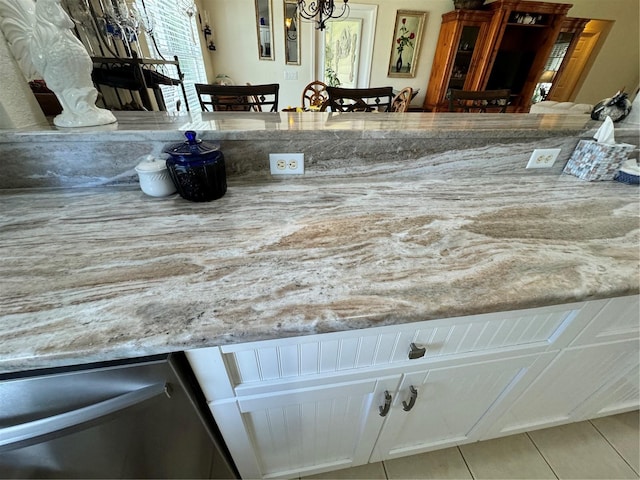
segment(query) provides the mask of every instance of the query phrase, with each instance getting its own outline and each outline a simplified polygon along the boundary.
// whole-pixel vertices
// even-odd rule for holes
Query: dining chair
[[[390,111],[393,97],[393,87],[358,88],[352,89],[327,86],[328,99],[327,106],[334,112],[354,112],[358,111],[373,112],[371,111],[383,112]]]
[[[259,112],[264,111],[277,112],[278,106],[279,84],[249,85],[223,85],[201,84],[196,83],[195,87],[202,111],[254,111]]]
[[[328,100],[327,85],[320,81],[312,81],[304,88],[302,94],[301,107],[305,110],[315,107],[321,109],[324,103]]]
[[[391,106],[391,112],[403,113],[407,111],[410,103],[413,96],[413,89],[410,87],[405,87],[394,97]]]
[[[449,99],[449,112],[457,112],[461,111],[466,112],[487,112],[487,110],[498,110],[498,113],[505,113],[510,99],[510,89],[475,91],[468,91],[451,89]]]

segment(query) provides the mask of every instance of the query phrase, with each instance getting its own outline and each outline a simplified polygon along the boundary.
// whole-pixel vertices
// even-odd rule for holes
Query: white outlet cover
[[[270,173],[273,175],[289,175],[304,174],[304,153],[269,153]],[[278,167],[278,164],[282,165],[281,161],[284,162],[286,168]]]
[[[555,162],[561,151],[561,148],[555,148],[551,149],[535,149],[531,155],[526,167],[527,169],[534,168],[550,168]]]

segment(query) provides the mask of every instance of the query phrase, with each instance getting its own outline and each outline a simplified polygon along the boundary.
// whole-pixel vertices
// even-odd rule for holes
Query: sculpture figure
[[[617,122],[624,119],[631,112],[632,104],[628,97],[628,95],[623,88],[612,97],[604,99],[596,104],[593,108],[590,115],[593,120],[605,121],[607,117],[611,117],[613,122]]]
[[[113,123],[116,119],[111,112],[96,106],[97,92],[93,85],[91,75],[93,64],[84,46],[71,32],[74,25],[73,21],[60,5],[60,0],[0,0],[0,27],[18,64],[28,80],[42,78],[49,89],[55,93],[63,109],[62,113],[54,117],[54,125],[61,127],[79,127],[101,125]]]

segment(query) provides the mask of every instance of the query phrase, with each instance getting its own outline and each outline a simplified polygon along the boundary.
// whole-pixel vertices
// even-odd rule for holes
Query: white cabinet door
[[[529,355],[498,360],[430,369],[405,375],[393,403],[393,407],[376,444],[371,461],[379,461],[470,442],[479,436],[480,421],[485,416],[492,417],[491,412],[498,407],[506,398],[518,393],[524,387],[519,384],[522,379],[529,376],[529,370],[541,356]],[[418,392],[415,404],[408,412],[404,408],[410,406],[411,386]],[[535,368],[535,374],[542,369],[543,365]]]
[[[583,345],[636,338],[640,335],[640,295],[633,295],[631,296],[589,302],[591,306],[599,307],[599,311],[594,313],[590,322],[571,345]]]
[[[400,380],[400,375],[388,377],[328,385],[320,387],[292,389],[275,393],[243,397],[211,403],[210,407],[237,466],[243,478],[264,478],[291,477],[339,469],[366,463],[385,418],[379,415],[379,407],[384,405],[385,391],[395,391]]]
[[[611,415],[633,410],[638,409],[640,405],[640,367],[637,362],[631,361],[632,366],[624,374],[619,377],[615,376],[613,381],[609,382],[598,390],[593,396],[574,413],[574,418],[592,418]],[[636,359],[638,354],[636,351]]]
[[[530,430],[558,425],[593,417],[606,411],[610,412],[630,410],[638,406],[637,381],[639,356],[638,349],[638,341],[634,339],[625,341],[571,348],[562,351],[514,403],[505,415],[496,422],[486,438],[508,435]]]

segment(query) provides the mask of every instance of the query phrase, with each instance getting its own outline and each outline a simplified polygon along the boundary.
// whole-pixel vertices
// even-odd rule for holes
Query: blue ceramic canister
[[[227,189],[224,155],[219,149],[219,144],[206,142],[196,138],[196,131],[185,131],[187,141],[171,145],[164,150],[171,156],[166,161],[167,168],[180,196],[188,200],[198,202],[215,200],[223,196]]]

